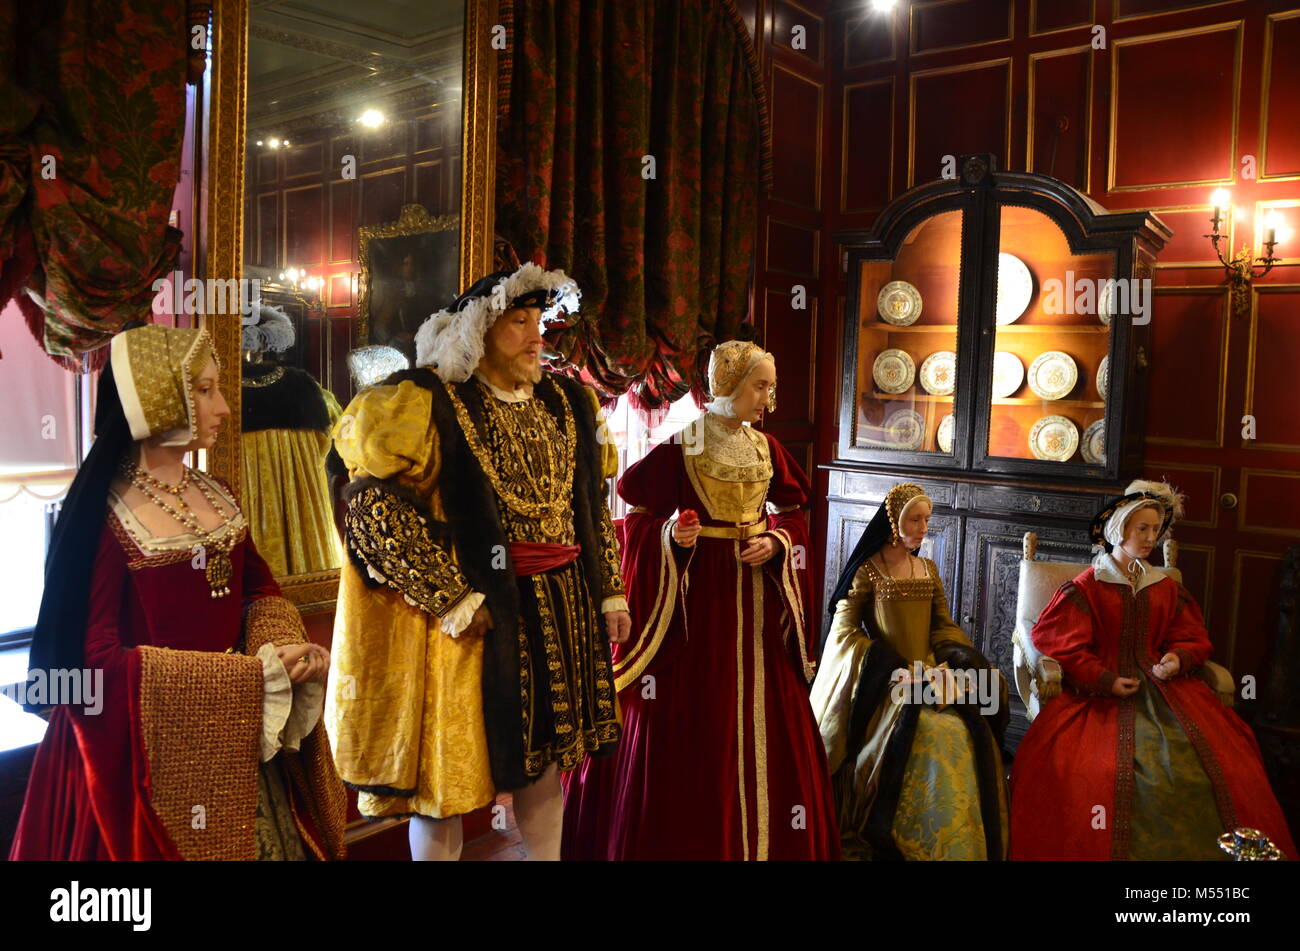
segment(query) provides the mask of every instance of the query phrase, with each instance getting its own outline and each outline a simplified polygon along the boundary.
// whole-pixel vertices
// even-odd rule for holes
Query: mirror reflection
[[[279,578],[338,568],[342,561],[324,464],[332,425],[365,377],[356,367],[399,367],[414,354],[414,331],[425,318],[455,296],[459,256],[464,8],[463,0],[379,0],[362,5],[342,0],[252,0],[249,17],[243,276],[260,281],[261,299],[243,317],[241,477],[244,507],[258,548]]]

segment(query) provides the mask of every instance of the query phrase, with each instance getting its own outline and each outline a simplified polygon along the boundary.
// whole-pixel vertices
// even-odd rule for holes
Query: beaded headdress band
[[[733,340],[725,342],[714,349],[709,361],[709,388],[711,396],[715,398],[733,396],[738,387],[760,362],[767,360],[776,365],[775,356],[750,341]],[[768,411],[775,410],[775,384],[769,392]]]
[[[926,494],[922,487],[913,483],[900,483],[891,488],[886,495],[884,502],[892,533],[891,541],[897,541],[901,536],[900,527],[905,517],[907,509],[919,501],[924,501],[933,505],[932,501]]]

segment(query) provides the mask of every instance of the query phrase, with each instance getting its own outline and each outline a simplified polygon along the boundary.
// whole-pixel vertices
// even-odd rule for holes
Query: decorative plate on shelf
[[[1028,383],[1034,394],[1045,400],[1058,400],[1069,394],[1074,388],[1078,380],[1078,369],[1074,360],[1066,353],[1059,351],[1048,351],[1039,355],[1031,364],[1027,375]]]
[[[1111,320],[1114,307],[1115,284],[1107,285],[1102,284],[1103,290],[1098,294],[1097,305],[1097,314],[1100,321],[1104,325],[1109,325]],[[1109,293],[1104,289],[1109,287]]]
[[[878,313],[883,320],[895,326],[908,326],[918,321],[922,308],[922,298],[916,287],[905,281],[898,280],[887,283],[878,293],[877,302]]]
[[[915,365],[910,355],[901,349],[886,349],[879,354],[873,365],[873,378],[882,393],[899,394],[910,388],[915,380]]]
[[[1004,398],[1009,397],[1017,391],[1023,382],[1025,373],[1024,365],[1015,354],[1005,351],[997,351],[994,357],[992,392],[993,398]]]
[[[922,387],[928,393],[941,396],[951,395],[955,390],[956,367],[957,356],[955,352],[946,350],[932,353],[922,363],[919,373],[919,380]]]
[[[1101,400],[1106,402],[1108,395],[1108,386],[1109,382],[1108,365],[1108,355],[1102,357],[1096,375],[1096,385]]]
[[[1035,459],[1064,462],[1071,457],[1079,446],[1079,433],[1075,424],[1068,418],[1058,415],[1051,415],[1043,417],[1034,424],[1029,435],[1029,445]]]
[[[1033,280],[1027,265],[1019,258],[1004,252],[999,254],[998,276],[996,296],[996,324],[1000,326],[1015,322],[1025,311],[1033,297]]]
[[[1084,432],[1080,446],[1080,450],[1085,462],[1092,464],[1105,464],[1105,431],[1104,420],[1097,420],[1088,426]]]
[[[955,425],[955,416],[950,413],[943,417],[938,426],[936,434],[936,441],[941,453],[952,454]]]
[[[922,444],[925,433],[925,423],[920,413],[910,409],[899,409],[892,413],[883,424],[886,444],[892,448],[908,450],[917,450]]]

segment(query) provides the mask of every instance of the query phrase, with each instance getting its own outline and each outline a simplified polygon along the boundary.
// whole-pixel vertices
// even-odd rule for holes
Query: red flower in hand
[[[692,527],[700,522],[697,513],[691,509],[681,510],[678,521],[683,527]]]

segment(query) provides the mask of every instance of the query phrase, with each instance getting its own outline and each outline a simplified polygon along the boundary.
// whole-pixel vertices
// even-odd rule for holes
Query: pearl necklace
[[[218,529],[205,529],[183,496],[191,481],[191,470],[185,466],[180,483],[173,486],[155,478],[137,464],[127,463],[123,468],[123,474],[136,489],[158,508],[175,520],[197,538],[199,551],[212,598],[220,598],[230,593],[229,585],[233,572],[230,552],[233,547],[233,533],[221,540],[213,540],[213,533],[228,522],[228,513],[202,479],[193,479],[194,483],[222,521]],[[175,496],[178,509],[168,505],[155,489]]]

